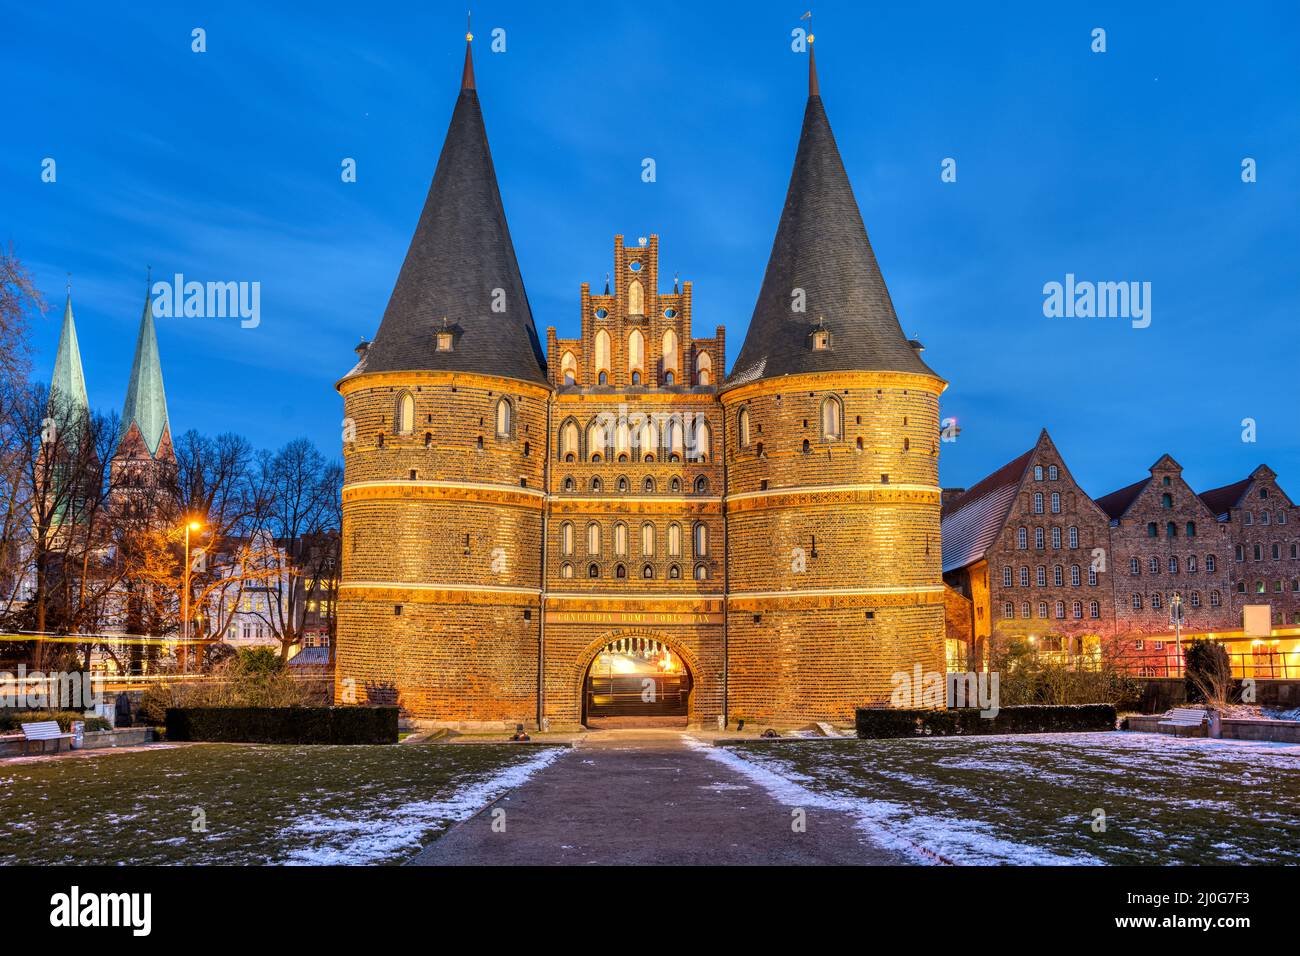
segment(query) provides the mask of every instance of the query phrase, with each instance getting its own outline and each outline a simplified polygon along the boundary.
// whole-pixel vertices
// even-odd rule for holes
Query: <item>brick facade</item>
[[[723,714],[781,724],[818,719],[851,720],[854,706],[888,701],[892,675],[921,663],[926,671],[942,669],[943,591],[939,580],[938,379],[893,373],[838,373],[751,384],[718,394],[725,336],[696,340],[690,332],[690,283],[671,295],[657,292],[658,239],[631,249],[614,239],[615,292],[594,297],[582,286],[583,336],[579,341],[547,336],[551,389],[477,374],[428,372],[361,374],[341,383],[352,442],[345,444],[343,576],[339,606],[337,694],[353,691],[360,700],[398,700],[413,717],[452,725],[511,724],[574,726],[583,721],[583,683],[593,658],[610,642],[629,637],[657,641],[679,656],[693,679],[689,721],[710,726]],[[838,435],[827,435],[822,417],[828,400],[839,405]],[[510,428],[497,434],[499,402],[510,404]],[[634,278],[642,284],[639,301],[627,294]]]
[[[1240,622],[1242,609],[1247,605],[1270,604],[1273,626],[1300,624],[1300,524],[1300,511],[1277,482],[1277,475],[1268,466],[1259,466],[1247,479],[1239,497],[1222,515],[1232,548],[1228,569],[1235,621]]]

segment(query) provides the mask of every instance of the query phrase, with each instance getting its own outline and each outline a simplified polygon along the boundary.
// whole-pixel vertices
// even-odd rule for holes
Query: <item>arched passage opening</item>
[[[690,665],[683,655],[659,637],[647,634],[614,635],[596,651],[585,669],[582,684],[582,723],[590,729],[629,727],[687,727],[694,679]]]

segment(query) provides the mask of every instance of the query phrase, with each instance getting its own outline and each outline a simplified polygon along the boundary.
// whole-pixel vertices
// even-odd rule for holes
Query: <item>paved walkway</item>
[[[846,813],[807,809],[805,833],[793,833],[791,807],[780,804],[758,785],[686,743],[681,732],[620,730],[594,733],[528,781],[445,834],[410,861],[416,865],[679,864],[771,864],[794,865],[903,863],[897,855],[868,841]],[[493,831],[494,810],[504,809],[505,832]]]

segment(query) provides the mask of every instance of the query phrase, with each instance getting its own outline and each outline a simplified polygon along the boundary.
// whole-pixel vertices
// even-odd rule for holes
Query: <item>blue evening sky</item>
[[[1174,454],[1197,489],[1230,482],[1265,461],[1300,498],[1296,334],[1300,311],[1300,14],[1295,3],[875,3],[819,2],[815,22],[823,98],[904,330],[926,342],[926,360],[951,382],[942,411],[960,419],[960,440],[942,446],[942,482],[966,486],[1027,448],[1046,425],[1086,490],[1097,496],[1140,478],[1163,451]],[[342,403],[331,386],[354,362],[352,346],[375,332],[429,184],[460,80],[465,8],[461,3],[219,3],[3,3],[0,52],[10,92],[0,163],[0,234],[34,270],[52,308],[34,334],[38,374],[49,376],[69,271],[92,404],[120,409],[150,263],[157,277],[261,282],[261,326],[243,330],[236,319],[160,319],[159,334],[173,432],[238,430],[263,447],[305,434],[336,454]],[[476,72],[499,180],[539,333],[576,334],[579,282],[602,282],[615,235],[660,234],[663,269],[695,281],[695,331],[726,325],[731,364],[747,327],[783,200],[806,95],[806,59],[789,45],[807,2],[660,3],[477,3]],[[1042,285],[1065,278],[1152,283],[1152,325],[1135,330],[1126,319],[1044,318]],[[342,158],[358,160],[358,183],[340,181]],[[957,183],[940,182],[943,158],[957,159]],[[207,53],[191,53],[192,28],[207,30]],[[1244,157],[1258,161],[1258,183],[1241,182]],[[1107,52],[1090,52],[1092,28],[1106,29]],[[642,158],[656,159],[658,182],[641,182]],[[506,53],[489,52],[490,32],[505,29]],[[1257,421],[1257,443],[1242,442],[1242,418]],[[44,158],[56,159],[57,183],[41,183]]]

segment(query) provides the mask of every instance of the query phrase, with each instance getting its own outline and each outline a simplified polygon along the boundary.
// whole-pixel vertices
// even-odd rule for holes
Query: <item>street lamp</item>
[[[189,610],[191,565],[190,550],[190,536],[192,531],[197,532],[204,528],[200,521],[192,519],[185,524],[185,553],[183,575],[182,608],[182,649],[181,653],[182,671],[187,668],[189,651]]]
[[[1182,606],[1183,600],[1180,593],[1176,592],[1172,596],[1170,601],[1171,613],[1171,620],[1174,625],[1176,638],[1176,656],[1177,666],[1181,669],[1183,665],[1183,656],[1181,646],[1181,625],[1183,618]]]

